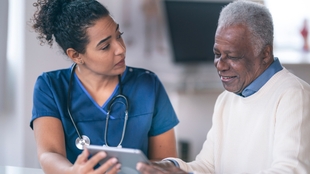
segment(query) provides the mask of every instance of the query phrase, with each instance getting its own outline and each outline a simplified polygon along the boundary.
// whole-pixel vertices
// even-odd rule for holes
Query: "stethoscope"
[[[107,146],[109,147],[107,140],[107,131],[110,114],[111,109],[114,104],[119,102],[120,103],[124,104],[126,107],[125,114],[125,118],[123,128],[122,136],[120,141],[117,147],[121,148],[125,132],[127,122],[128,118],[128,110],[129,106],[128,105],[128,101],[127,97],[122,94],[121,77],[121,75],[118,75],[119,85],[119,94],[111,99],[111,100],[108,104],[108,108],[106,122],[104,140],[105,138],[105,145],[103,146]],[[78,149],[83,150],[84,148],[84,146],[86,146],[90,145],[90,138],[85,135],[81,135],[81,134],[75,123],[75,122],[72,116],[69,108],[70,104],[70,99],[71,85],[75,68],[77,64],[75,63],[74,63],[72,68],[71,71],[69,83],[68,95],[67,100],[67,110],[72,123],[78,135],[77,140],[76,138],[75,144]],[[123,98],[125,101],[125,103],[121,101],[119,101],[113,102],[118,98]]]

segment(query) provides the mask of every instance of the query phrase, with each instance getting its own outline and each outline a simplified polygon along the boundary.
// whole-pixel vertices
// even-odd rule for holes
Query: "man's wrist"
[[[174,166],[179,167],[180,167],[180,166],[177,161],[170,159],[164,159],[161,161],[167,161],[171,162]]]

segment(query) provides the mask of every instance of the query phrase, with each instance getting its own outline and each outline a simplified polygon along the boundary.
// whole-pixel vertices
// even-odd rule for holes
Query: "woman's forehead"
[[[110,36],[115,33],[118,26],[115,22],[111,17],[107,16],[100,19],[95,22],[95,25],[92,26],[87,29],[87,34],[90,41],[91,42],[96,42],[97,40],[101,40]]]

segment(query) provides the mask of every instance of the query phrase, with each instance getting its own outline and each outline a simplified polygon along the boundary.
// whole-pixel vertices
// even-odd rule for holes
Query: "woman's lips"
[[[114,66],[121,66],[125,65],[125,59],[123,59]]]

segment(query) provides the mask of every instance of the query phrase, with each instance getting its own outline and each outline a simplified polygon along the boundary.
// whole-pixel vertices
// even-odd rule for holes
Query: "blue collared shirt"
[[[236,95],[239,95],[243,97],[248,97],[252,95],[258,91],[261,87],[265,85],[265,84],[272,76],[278,72],[283,69],[283,68],[278,58],[276,56],[275,59],[273,63],[258,77],[249,85],[240,93]]]

